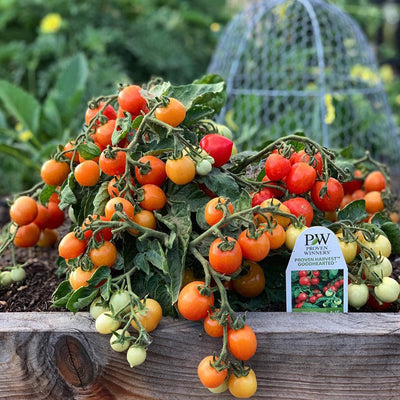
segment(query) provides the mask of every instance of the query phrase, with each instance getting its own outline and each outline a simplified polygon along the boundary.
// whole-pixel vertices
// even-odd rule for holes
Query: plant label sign
[[[304,230],[297,239],[286,272],[286,307],[288,312],[303,312],[307,311],[320,312],[348,312],[347,286],[348,280],[348,270],[337,238],[333,232],[324,227],[316,226]]]

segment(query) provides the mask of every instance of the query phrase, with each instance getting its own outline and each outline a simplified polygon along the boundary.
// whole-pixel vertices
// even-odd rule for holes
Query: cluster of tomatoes
[[[384,198],[383,198],[387,184],[385,176],[381,171],[377,170],[372,171],[365,174],[359,169],[355,169],[353,176],[353,179],[347,182],[341,183],[344,190],[344,196],[340,205],[340,209],[342,209],[353,201],[361,199],[365,200],[365,207],[367,212],[372,216],[376,213],[385,210]],[[393,211],[389,214],[392,221],[397,223],[399,219],[397,211]]]

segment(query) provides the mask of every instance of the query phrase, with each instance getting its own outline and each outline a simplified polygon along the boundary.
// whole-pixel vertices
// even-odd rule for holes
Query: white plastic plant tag
[[[324,227],[316,226],[307,229],[300,234],[296,241],[295,246],[292,252],[286,272],[286,306],[287,312],[303,312],[307,311],[318,312],[348,312],[348,298],[347,294],[348,280],[348,270],[337,238],[333,232]]]

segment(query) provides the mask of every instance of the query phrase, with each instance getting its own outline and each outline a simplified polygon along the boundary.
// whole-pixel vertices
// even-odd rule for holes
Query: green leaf
[[[71,171],[68,177],[61,187],[60,196],[60,201],[59,205],[60,209],[65,209],[67,206],[72,205],[77,203],[77,199],[73,191],[75,183],[74,175]]]
[[[391,219],[387,216],[379,212],[374,214],[371,220],[371,223],[380,227],[385,223],[387,222],[391,222]]]
[[[93,201],[94,207],[93,213],[96,214],[102,215],[104,214],[105,206],[108,201],[110,198],[107,187],[108,187],[108,181],[102,183]]]
[[[87,143],[82,143],[77,146],[77,150],[82,157],[86,160],[92,160],[95,158],[100,156],[101,152],[98,146],[91,142]]]
[[[142,271],[147,275],[151,274],[150,273],[150,266],[148,262],[144,253],[142,252],[138,252],[140,253],[137,253],[134,259],[135,265]]]
[[[144,118],[143,115],[140,115],[136,117],[131,125],[131,128],[137,130],[139,127]]]
[[[56,190],[56,186],[51,186],[45,185],[41,191],[39,197],[41,204],[47,204],[51,196]]]
[[[217,168],[213,168],[213,169],[209,175],[199,178],[197,182],[203,183],[213,192],[219,196],[227,197],[233,202],[239,198],[241,191],[238,185],[233,177]]]
[[[381,227],[382,231],[384,231],[388,238],[392,246],[392,253],[396,254],[400,254],[400,226],[393,222],[385,222]]]
[[[59,75],[55,85],[49,95],[55,102],[65,125],[69,125],[69,123],[75,116],[83,95],[86,84],[88,73],[88,69],[86,57],[83,53],[79,53],[74,57],[73,57],[63,70],[61,74]]]
[[[166,255],[169,280],[169,291],[171,295],[172,302],[175,303],[177,300],[182,281],[183,270],[185,265],[186,253],[192,230],[191,213],[188,204],[183,202],[174,202],[168,212],[164,217],[157,213],[155,216],[171,230],[172,246],[166,250]]]
[[[90,287],[94,287],[98,285],[100,283],[105,280],[109,277],[111,273],[111,269],[109,267],[105,266],[100,266],[95,272],[91,278],[88,282]]]
[[[43,132],[39,132],[41,137],[45,136],[47,139],[52,138],[60,138],[63,133],[63,124],[61,118],[61,116],[56,103],[54,99],[50,97],[47,97],[44,102],[42,110],[41,123],[41,127],[45,134],[43,136]]]
[[[4,107],[27,129],[31,131],[35,135],[37,135],[39,130],[39,121],[41,109],[40,103],[30,94],[26,92],[22,89],[4,80],[0,80],[0,98],[3,102]]]
[[[235,212],[243,211],[252,207],[252,200],[250,194],[245,190],[244,190],[240,193],[240,197],[233,203],[233,208]]]
[[[222,80],[221,82],[210,84],[193,84],[178,86],[173,86],[168,90],[167,96],[176,98],[183,104],[187,112],[195,105],[200,105],[207,106],[213,109],[216,114],[222,107],[225,101],[225,84]]]
[[[202,105],[195,105],[187,111],[183,124],[187,126],[189,126],[203,119],[208,118],[214,115],[216,111],[212,108],[208,106]]]
[[[5,144],[0,144],[0,153],[2,153],[13,157],[21,161],[27,166],[35,170],[40,170],[40,165],[31,160],[32,156],[26,152],[25,152],[18,148]]]
[[[203,207],[210,199],[210,197],[206,196],[204,192],[198,188],[198,185],[194,183],[190,183],[182,186],[177,186],[177,190],[170,196],[169,200],[172,202],[187,202],[191,211],[195,213],[198,209]]]
[[[92,286],[82,287],[74,291],[69,298],[67,303],[65,307],[72,312],[75,313],[81,309],[91,304],[94,299],[98,296],[98,289]]]
[[[69,282],[69,280],[64,280],[66,281],[61,282],[55,291],[52,295],[52,306],[55,307],[65,307],[67,303],[73,292],[73,290]]]
[[[361,199],[353,201],[347,205],[341,210],[338,212],[337,217],[338,221],[346,220],[350,220],[351,222],[356,224],[360,222],[367,217],[368,217],[368,213],[366,212],[365,205],[365,200]]]

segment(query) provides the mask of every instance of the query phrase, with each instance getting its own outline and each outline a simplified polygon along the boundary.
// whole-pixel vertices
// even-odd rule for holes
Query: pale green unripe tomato
[[[118,337],[115,333],[111,336],[110,340],[110,344],[112,349],[117,352],[122,352],[126,350],[127,350],[130,345],[130,341],[128,340],[124,340],[123,342],[119,341]],[[124,337],[128,337],[127,338],[131,336],[129,332],[125,330],[124,335]],[[119,329],[115,332],[118,333],[121,337],[123,330],[124,329]]]
[[[196,164],[196,173],[201,176],[204,176],[209,174],[212,170],[212,166],[211,162],[206,159],[204,159],[202,160]]]
[[[390,303],[398,299],[400,292],[400,287],[397,281],[390,277],[384,277],[381,284],[377,285],[374,289],[374,292],[377,298],[383,302]]]
[[[92,317],[92,318],[97,319],[97,317],[101,314],[105,312],[109,312],[110,311],[108,306],[104,305],[104,302],[101,297],[98,297],[91,303],[89,312]]]
[[[227,126],[220,124],[215,124],[215,125],[217,129],[217,133],[231,140],[233,140],[233,136],[232,132]]]
[[[15,282],[19,282],[25,279],[26,277],[26,272],[24,268],[22,267],[16,267],[18,268],[14,268],[10,271],[11,275],[11,279]]]
[[[10,286],[13,282],[12,276],[10,271],[2,271],[0,274],[0,286],[6,287]]]
[[[368,300],[369,296],[369,290],[367,285],[363,283],[359,284],[351,283],[348,286],[348,304],[353,307],[357,309],[357,310],[366,304]]]
[[[237,147],[236,147],[235,143],[233,143],[231,155],[232,156],[238,153]]]
[[[143,363],[146,359],[147,353],[146,349],[140,346],[133,345],[128,349],[127,354],[127,360],[131,368],[135,366],[137,366]]]
[[[365,277],[368,279],[374,279],[374,277],[373,273],[376,273],[381,280],[383,277],[390,276],[393,270],[392,265],[390,261],[387,257],[382,257],[382,261],[380,263],[376,264],[372,264],[368,263],[364,268]]]
[[[121,323],[117,320],[110,316],[109,313],[101,313],[97,318],[95,324],[96,329],[99,333],[104,334],[111,334],[111,333],[119,328]]]
[[[214,388],[208,388],[210,392],[214,393],[216,394],[225,392],[228,388],[227,380],[224,380],[220,385]]]
[[[123,315],[127,314],[130,310],[130,306],[131,302],[129,292],[125,290],[122,291],[120,290],[114,293],[113,293],[110,299],[109,305],[114,315],[122,314]]]

